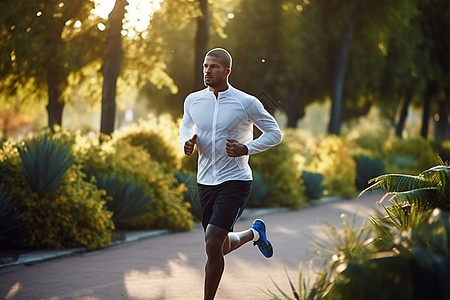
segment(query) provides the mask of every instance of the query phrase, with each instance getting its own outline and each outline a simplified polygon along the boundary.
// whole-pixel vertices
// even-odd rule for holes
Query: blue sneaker
[[[259,249],[263,255],[267,258],[268,258],[272,257],[273,253],[273,248],[271,244],[267,239],[266,234],[266,228],[264,223],[262,219],[258,219],[256,220],[255,220],[252,226],[252,228],[253,228],[259,232],[260,238],[252,244],[259,246],[258,247]]]

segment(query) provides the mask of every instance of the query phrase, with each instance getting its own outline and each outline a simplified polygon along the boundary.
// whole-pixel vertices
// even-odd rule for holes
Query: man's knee
[[[213,255],[223,255],[222,250],[223,246],[226,241],[229,232],[219,227],[212,225],[208,225],[205,235],[205,239],[206,251],[208,256]]]
[[[224,240],[221,238],[214,236],[208,236],[210,237],[206,237],[206,252],[208,256],[212,255],[216,255],[221,253],[222,251]]]

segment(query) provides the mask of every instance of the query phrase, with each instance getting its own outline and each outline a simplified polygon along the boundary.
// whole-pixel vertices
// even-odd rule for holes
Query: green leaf
[[[21,159],[20,167],[31,188],[40,196],[50,193],[59,185],[63,176],[73,163],[74,163],[75,159],[69,152],[71,147],[70,145],[60,145],[46,135],[41,138],[35,138],[30,141],[25,142],[23,145],[18,147],[18,149]]]
[[[107,209],[113,212],[112,218],[117,228],[126,227],[131,222],[138,219],[148,213],[149,213],[149,206],[153,201],[146,192],[145,185],[134,180],[129,180],[121,181],[117,176],[109,177],[97,175],[97,184],[99,188],[107,191],[107,195],[111,197],[111,200],[106,203]]]

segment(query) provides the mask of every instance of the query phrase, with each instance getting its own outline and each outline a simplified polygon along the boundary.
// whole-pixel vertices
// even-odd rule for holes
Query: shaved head
[[[226,49],[219,48],[215,48],[211,50],[205,55],[208,56],[215,57],[221,59],[223,63],[224,67],[229,68],[231,69],[232,63],[232,58],[228,51],[224,50]]]

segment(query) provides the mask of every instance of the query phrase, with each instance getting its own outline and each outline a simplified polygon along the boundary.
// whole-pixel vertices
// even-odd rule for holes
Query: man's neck
[[[217,100],[219,92],[221,92],[226,91],[229,87],[228,83],[225,84],[220,86],[214,87],[209,87],[209,90],[213,92]]]

